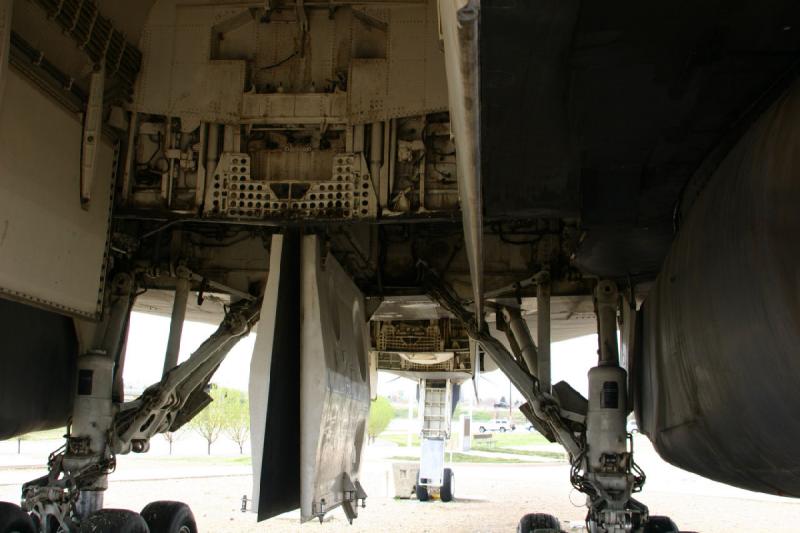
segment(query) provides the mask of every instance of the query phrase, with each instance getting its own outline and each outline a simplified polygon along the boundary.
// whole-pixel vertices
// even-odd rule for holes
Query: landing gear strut
[[[518,315],[498,306],[499,316],[505,316],[506,327],[502,328],[508,335],[513,354],[487,332],[436,274],[422,265],[421,276],[433,298],[469,326],[469,334],[496,363],[528,401],[521,409],[536,429],[552,442],[558,441],[568,452],[572,466],[571,480],[575,488],[586,495],[588,512],[585,522],[590,533],[649,533],[653,531],[679,533],[672,521],[665,517],[651,517],[646,506],[631,497],[644,486],[645,475],[633,460],[633,442],[626,430],[627,404],[627,372],[620,367],[617,337],[617,315],[619,296],[616,285],[610,281],[599,281],[595,291],[595,300],[600,348],[598,365],[589,371],[589,399],[584,399],[564,382],[549,387],[549,350],[542,350],[541,343],[549,341],[549,290],[538,291],[540,345],[538,351],[526,328],[520,327]],[[534,514],[524,516],[517,531],[524,533],[543,531],[560,533],[559,521],[550,515]],[[546,275],[539,278],[543,284],[548,279]]]
[[[595,304],[598,320],[599,346],[599,365],[589,370],[589,394],[584,447],[579,456],[573,459],[571,478],[572,485],[587,496],[587,525],[590,533],[623,533],[640,530],[648,521],[648,507],[632,499],[632,494],[641,491],[645,481],[645,475],[633,460],[633,442],[627,433],[626,420],[629,410],[627,404],[627,372],[620,367],[617,340],[617,312],[619,295],[615,284],[609,281],[601,281],[595,290]]]
[[[149,387],[138,399],[123,404],[114,400],[115,367],[124,344],[125,331],[135,292],[133,275],[119,274],[112,285],[113,295],[107,306],[109,310],[93,335],[95,348],[80,357],[78,363],[78,380],[72,418],[64,446],[51,454],[48,463],[48,474],[22,485],[22,510],[30,514],[34,530],[41,533],[90,531],[94,533],[127,532],[196,533],[193,516],[187,505],[177,502],[155,502],[144,509],[142,514],[127,510],[103,509],[103,496],[108,484],[108,474],[114,471],[117,454],[148,452],[150,439],[156,434],[176,430],[188,421],[211,401],[205,390],[213,373],[238,340],[245,336],[259,318],[260,300],[248,295],[230,307],[220,327],[181,365],[168,364],[161,381]],[[173,312],[173,320],[183,321],[183,314]],[[166,360],[177,350],[173,345],[168,351]],[[185,305],[185,300],[176,300],[176,305]]]

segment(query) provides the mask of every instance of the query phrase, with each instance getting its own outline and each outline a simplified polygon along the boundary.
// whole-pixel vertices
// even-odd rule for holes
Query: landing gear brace
[[[24,484],[22,488],[22,507],[34,517],[40,531],[95,531],[90,526],[92,520],[102,520],[102,532],[146,520],[151,513],[156,521],[167,513],[173,518],[181,518],[187,532],[197,531],[189,508],[178,502],[152,502],[141,514],[122,510],[103,510],[103,494],[108,485],[108,474],[114,471],[117,454],[148,452],[150,439],[156,434],[177,430],[211,401],[205,389],[213,373],[234,345],[249,332],[258,319],[261,300],[242,300],[232,305],[220,326],[186,361],[165,372],[161,381],[149,387],[138,399],[116,406],[112,400],[114,360],[103,350],[94,350],[80,357],[73,418],[63,447],[51,454],[48,463],[48,474]],[[127,313],[127,308],[121,306],[112,310],[110,322],[114,321],[114,313]],[[130,278],[125,290],[132,294],[134,287]],[[157,508],[158,513],[145,512]]]
[[[549,375],[549,350],[537,349],[526,327],[522,327],[515,312],[501,309],[513,354],[483,328],[477,328],[474,318],[436,274],[422,266],[422,279],[431,296],[468,326],[469,337],[478,342],[528,401],[521,409],[544,437],[562,444],[571,457],[571,484],[587,496],[587,527],[591,533],[653,532],[663,522],[676,530],[666,517],[650,517],[647,507],[631,497],[642,489],[646,477],[633,460],[632,442],[626,431],[627,373],[619,364],[616,324],[619,297],[615,283],[599,281],[595,293],[600,348],[598,365],[589,371],[589,402],[564,383],[548,387]],[[258,322],[261,300],[242,300],[232,306],[219,328],[187,361],[165,372],[163,379],[146,390],[139,399],[122,404],[115,410],[111,395],[113,388],[113,360],[100,348],[80,357],[78,385],[72,424],[65,446],[50,455],[48,474],[23,485],[23,507],[37,518],[42,531],[75,531],[101,510],[108,474],[114,470],[116,454],[147,452],[152,435],[178,429],[211,400],[203,389],[229,350]],[[421,479],[418,488],[436,487],[452,498],[452,473],[440,463],[429,465],[425,458],[443,458],[443,438],[449,431],[449,381],[423,380],[428,431],[422,441],[437,449],[424,453],[421,469],[442,474]],[[560,531],[559,521],[550,515],[530,514],[521,519],[519,532]],[[135,289],[131,279],[123,277],[117,288],[122,303]],[[117,515],[123,511],[110,511],[104,520],[141,520],[140,514]],[[128,313],[125,304],[113,307],[107,329],[113,329],[116,314]]]
[[[634,461],[632,440],[627,433],[626,420],[629,410],[627,403],[627,373],[619,364],[617,328],[618,289],[612,281],[603,280],[597,284],[594,295],[600,347],[598,365],[589,371],[589,401],[563,382],[550,387],[549,365],[536,364],[536,347],[526,327],[519,327],[515,320],[515,312],[500,308],[500,316],[505,318],[505,329],[514,353],[509,352],[501,342],[490,335],[485,327],[479,329],[473,315],[435,273],[422,264],[421,277],[431,296],[468,326],[469,334],[505,373],[528,402],[520,408],[535,427],[552,442],[558,441],[568,452],[571,464],[571,482],[576,489],[586,495],[587,512],[586,523],[589,533],[647,533],[651,531],[678,531],[673,522],[665,517],[650,516],[647,506],[632,498],[632,494],[641,491],[645,481],[645,474]],[[561,532],[557,518],[544,514],[529,514],[522,518],[518,529],[519,533],[544,532]],[[539,291],[546,298],[550,296],[545,291]]]

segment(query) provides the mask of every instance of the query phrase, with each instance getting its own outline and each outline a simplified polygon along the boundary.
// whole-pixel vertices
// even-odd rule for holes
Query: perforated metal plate
[[[302,181],[298,180],[278,181],[255,180],[251,176],[251,166],[250,155],[243,153],[223,153],[207,192],[205,211],[207,215],[238,218],[257,219],[288,216],[326,218],[364,218],[375,217],[377,213],[377,197],[365,164],[362,154],[346,153],[337,154],[333,159],[331,174],[332,179],[319,181]]]

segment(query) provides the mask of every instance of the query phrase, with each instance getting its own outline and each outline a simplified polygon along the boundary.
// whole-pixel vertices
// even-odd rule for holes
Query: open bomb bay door
[[[358,480],[370,400],[368,353],[369,341],[363,295],[332,256],[323,256],[319,238],[288,233],[273,238],[269,280],[264,299],[263,317],[252,361],[250,388],[254,463],[254,506],[260,520],[300,507],[302,522],[323,515],[341,505],[350,521],[357,516],[357,501],[367,497]]]

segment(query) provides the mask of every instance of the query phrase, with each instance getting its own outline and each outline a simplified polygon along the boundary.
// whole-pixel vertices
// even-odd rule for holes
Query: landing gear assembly
[[[184,502],[154,501],[139,512],[104,508],[104,495],[119,455],[148,452],[153,436],[179,430],[213,400],[209,393],[212,378],[231,349],[250,332],[262,315],[260,343],[254,351],[250,390],[260,395],[251,403],[260,427],[251,434],[255,461],[262,461],[252,477],[259,492],[253,507],[261,520],[300,507],[302,519],[320,518],[340,506],[352,522],[367,496],[358,480],[370,402],[370,370],[368,358],[368,333],[362,293],[316,235],[289,231],[271,236],[269,274],[262,288],[261,280],[246,284],[248,292],[206,280],[189,270],[177,252],[167,271],[121,261],[108,279],[101,320],[77,322],[77,378],[64,445],[49,456],[47,474],[22,485],[21,506],[0,504],[0,532],[69,533],[197,533],[197,526],[191,510]],[[122,377],[129,320],[136,297],[157,282],[159,287],[175,288],[162,377],[133,401],[125,401]],[[178,364],[181,336],[191,288],[200,292],[211,286],[231,303],[219,307],[223,315],[218,328],[184,361]],[[279,466],[285,467],[285,475],[274,474]],[[288,409],[297,409],[296,417],[286,415]],[[300,427],[300,404],[305,406]],[[346,326],[339,320],[348,316]]]
[[[645,481],[645,473],[634,463],[632,440],[627,433],[626,421],[629,410],[627,404],[627,372],[620,367],[617,340],[617,311],[619,304],[619,297],[616,286],[611,281],[601,281],[595,290],[595,304],[598,321],[599,345],[599,365],[589,370],[589,398],[584,445],[579,456],[573,459],[571,481],[575,488],[586,495],[588,509],[587,524],[591,533],[620,533],[642,530],[649,520],[648,508],[632,498],[631,494],[641,491]]]
[[[470,338],[476,340],[528,401],[520,408],[536,429],[552,442],[560,442],[568,452],[571,463],[571,482],[576,489],[586,495],[587,511],[586,526],[589,533],[649,533],[654,532],[679,533],[670,518],[650,516],[648,507],[631,497],[642,489],[646,477],[633,458],[633,442],[626,429],[626,418],[630,411],[627,401],[627,372],[620,366],[617,336],[617,319],[621,300],[616,284],[605,279],[597,283],[594,296],[598,324],[599,356],[598,365],[589,371],[589,396],[588,401],[563,381],[550,386],[549,321],[549,296],[548,277],[545,273],[537,278],[538,334],[538,346],[533,340],[518,311],[494,304],[498,312],[498,328],[508,336],[511,352],[498,340],[491,336],[435,273],[422,266],[422,276],[430,293],[439,303],[468,326]],[[521,533],[561,533],[559,521],[551,515],[535,513],[523,516],[517,530]],[[623,335],[633,325],[623,324]]]
[[[162,381],[147,388],[138,399],[124,403],[115,398],[115,364],[123,347],[126,328],[136,286],[133,275],[119,274],[115,279],[106,315],[93,334],[96,347],[79,358],[77,385],[72,417],[64,446],[51,454],[48,463],[48,474],[24,484],[22,488],[22,508],[4,503],[0,508],[0,531],[10,531],[52,533],[56,532],[197,533],[197,527],[193,515],[187,504],[163,500],[149,504],[139,513],[127,510],[103,508],[103,495],[108,486],[108,475],[115,470],[117,454],[148,452],[151,438],[160,433],[177,430],[211,401],[206,389],[213,373],[238,340],[247,334],[259,318],[260,299],[246,295],[230,306],[221,326],[185,361],[177,366],[180,334],[185,312],[188,291],[177,291]]]

